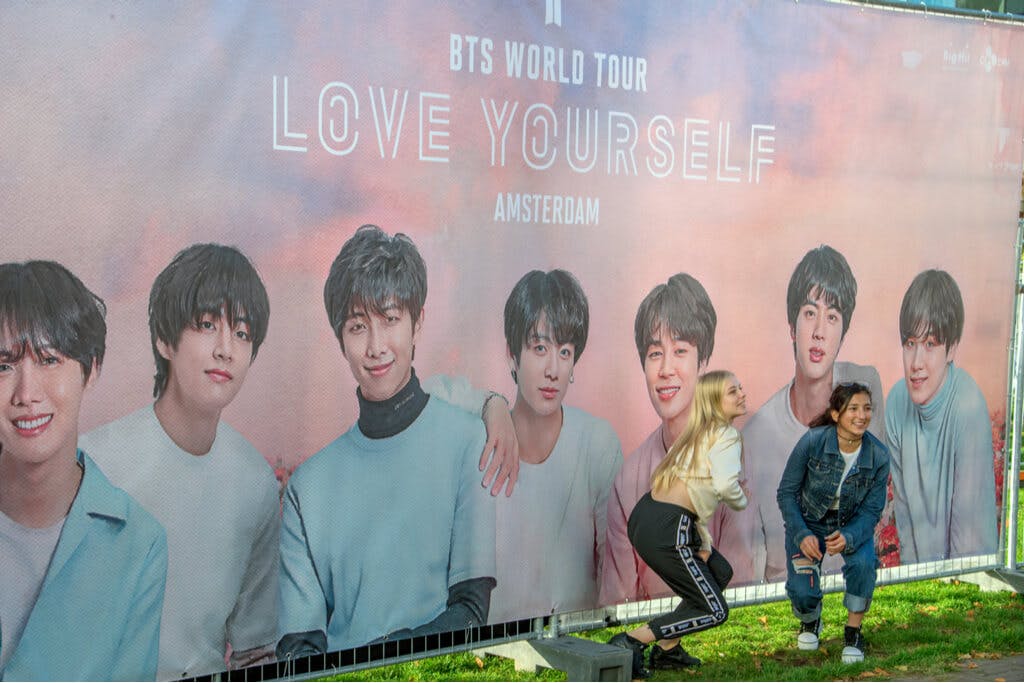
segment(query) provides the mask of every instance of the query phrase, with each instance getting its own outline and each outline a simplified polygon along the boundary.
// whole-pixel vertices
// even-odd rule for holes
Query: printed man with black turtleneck
[[[278,659],[285,659],[355,647],[372,642],[464,629],[486,623],[494,574],[494,502],[480,486],[478,463],[486,439],[479,419],[424,392],[411,365],[420,332],[426,291],[426,268],[411,239],[400,233],[391,237],[375,226],[362,226],[344,245],[331,267],[323,292],[329,320],[358,386],[359,422],[296,469],[286,488],[282,521]]]

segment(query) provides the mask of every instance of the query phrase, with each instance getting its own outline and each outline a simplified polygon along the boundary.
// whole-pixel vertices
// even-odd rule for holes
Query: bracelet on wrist
[[[498,392],[490,391],[488,395],[482,405],[481,412],[481,417],[483,417],[486,412],[488,405],[492,399],[496,397],[499,398],[506,403],[507,407],[509,404],[508,399],[502,394]]]

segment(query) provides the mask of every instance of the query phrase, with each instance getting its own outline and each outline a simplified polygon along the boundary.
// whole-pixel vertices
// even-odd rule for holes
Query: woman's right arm
[[[814,441],[811,431],[807,431],[797,443],[790,455],[780,481],[777,491],[777,502],[783,519],[787,534],[793,539],[796,545],[801,545],[802,541],[811,534],[803,518],[800,508],[799,498],[806,475],[807,464],[813,448]]]
[[[720,500],[735,510],[741,510],[747,507],[748,499],[739,482],[741,467],[742,441],[736,429],[730,428],[724,432],[709,450],[707,456],[713,487]]]

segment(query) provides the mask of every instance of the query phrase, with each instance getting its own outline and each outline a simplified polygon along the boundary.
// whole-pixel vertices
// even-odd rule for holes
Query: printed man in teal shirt
[[[424,392],[411,365],[423,322],[427,269],[415,246],[404,234],[388,235],[375,226],[363,226],[345,243],[332,266],[323,291],[329,322],[358,387],[359,422],[296,469],[285,490],[282,519],[278,660],[360,646],[376,640],[414,637],[486,624],[495,579],[495,512],[493,500],[480,485],[478,464],[485,440],[480,419]]]
[[[77,449],[79,413],[83,396],[96,380],[105,352],[105,304],[64,267],[51,261],[0,264],[0,399],[5,418],[0,421],[0,587],[0,678],[12,680],[138,680],[155,678],[167,559],[164,529],[125,492],[113,486],[85,453]]]

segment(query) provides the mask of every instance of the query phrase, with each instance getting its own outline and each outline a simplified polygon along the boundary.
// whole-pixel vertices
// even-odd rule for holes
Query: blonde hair
[[[688,422],[682,433],[671,446],[665,456],[652,475],[651,480],[652,490],[666,489],[670,486],[678,471],[685,469],[688,476],[692,476],[703,454],[707,452],[717,440],[719,431],[729,426],[731,422],[722,409],[722,400],[728,384],[736,377],[731,372],[722,370],[708,371],[698,379],[695,389]]]

